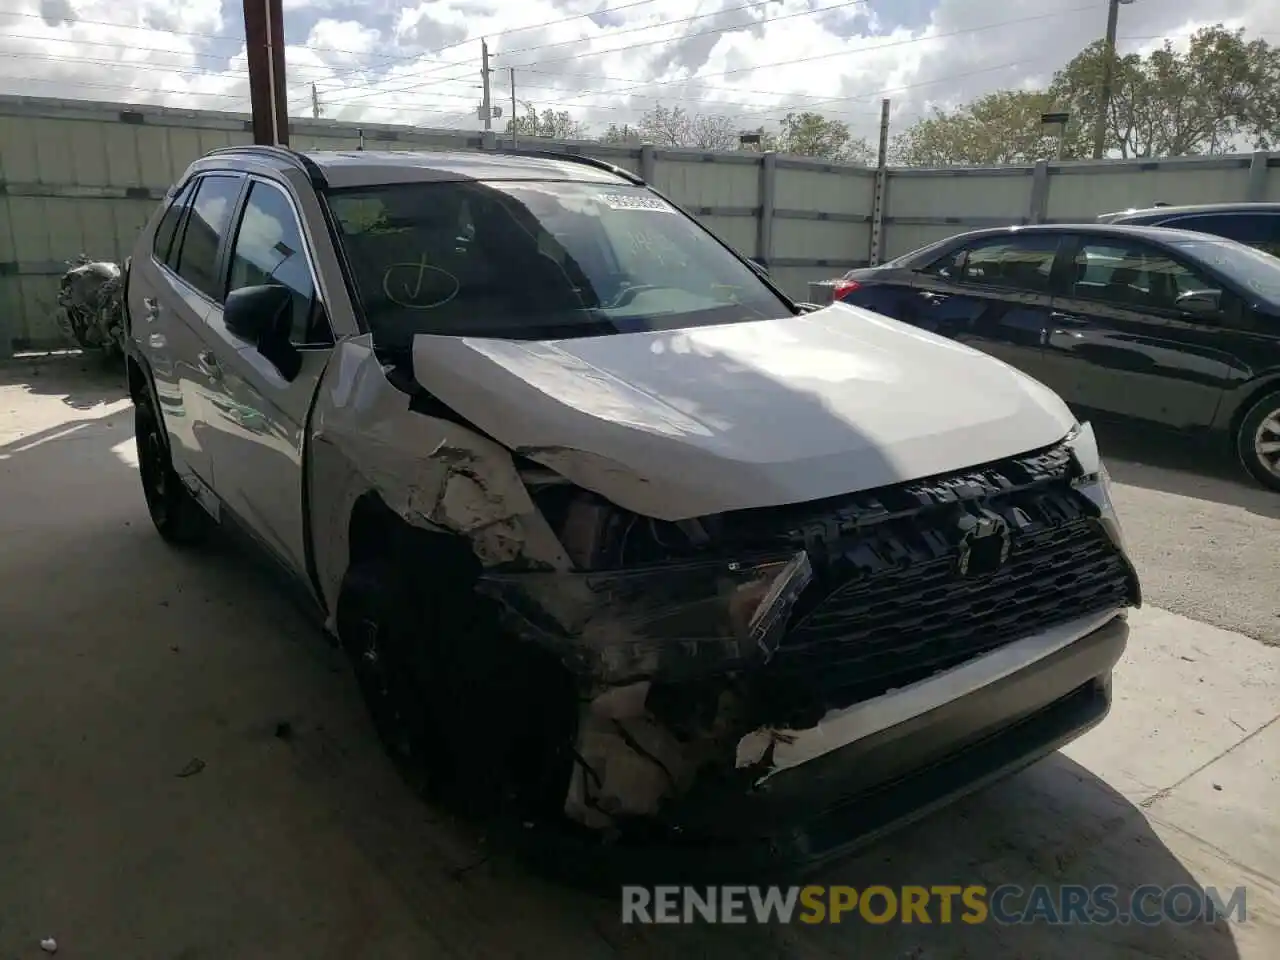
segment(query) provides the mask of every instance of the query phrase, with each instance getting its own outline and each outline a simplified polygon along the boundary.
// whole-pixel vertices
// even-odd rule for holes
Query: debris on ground
[[[51,937],[40,940],[40,946],[43,951],[50,954],[56,953],[58,948],[56,940]]]
[[[199,773],[206,767],[206,762],[199,758],[193,758],[177,773],[177,777],[182,778],[193,776]]]
[[[124,333],[124,309],[122,293],[122,271],[120,265],[109,261],[95,261],[82,254],[68,263],[70,268],[61,278],[57,298],[58,308],[56,320],[64,335],[84,350],[100,351],[109,358],[123,353]]]

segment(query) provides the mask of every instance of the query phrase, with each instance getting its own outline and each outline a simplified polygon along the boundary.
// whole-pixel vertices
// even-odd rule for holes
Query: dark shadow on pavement
[[[109,362],[100,356],[89,352],[77,353],[68,352],[43,356],[21,357],[0,362],[0,387],[23,386],[31,393],[60,397],[68,406],[83,410],[118,399],[127,392],[123,362]]]
[[[1223,443],[1185,437],[1174,432],[1122,424],[1094,422],[1102,453],[1113,478],[1118,482],[1177,495],[1235,506],[1265,517],[1280,518],[1280,493],[1264,488],[1249,476]]]

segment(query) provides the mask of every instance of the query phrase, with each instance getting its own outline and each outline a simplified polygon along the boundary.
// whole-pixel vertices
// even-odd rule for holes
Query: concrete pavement
[[[151,958],[647,957],[651,956],[988,958],[1275,957],[1280,949],[1280,663],[1274,611],[1280,499],[1222,478],[1108,452],[1128,533],[1155,606],[1136,613],[1130,649],[1116,679],[1117,706],[1104,725],[1060,754],[826,871],[831,883],[1181,884],[1247,886],[1248,923],[1074,928],[905,926],[637,928],[620,925],[617,906],[532,879],[472,833],[421,804],[400,785],[375,743],[344,665],[269,582],[225,547],[188,555],[164,547],[147,520],[133,462],[130,409],[116,385],[70,362],[0,369],[0,958],[38,956],[41,937],[57,937],[60,957]]]

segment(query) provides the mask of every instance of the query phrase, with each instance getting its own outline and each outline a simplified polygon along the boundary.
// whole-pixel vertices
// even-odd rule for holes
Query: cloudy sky
[[[1105,30],[1106,0],[578,0],[284,0],[291,115],[311,116],[313,82],[324,117],[476,130],[480,79],[480,37],[489,38],[495,101],[509,110],[509,68],[514,68],[518,100],[571,113],[598,134],[611,122],[633,121],[656,104],[735,118],[744,127],[771,126],[789,110],[810,108],[848,122],[857,134],[874,139],[881,97],[893,100],[893,128],[900,129],[931,106],[959,103],[993,89],[1043,84],[1058,67]],[[241,0],[0,0],[0,93],[240,111],[248,110]],[[1121,51],[1143,50],[1218,21],[1280,43],[1280,4],[1273,0],[1137,0],[1121,8]]]

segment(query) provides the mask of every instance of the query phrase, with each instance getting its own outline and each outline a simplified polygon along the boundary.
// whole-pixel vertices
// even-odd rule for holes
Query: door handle
[[[151,297],[143,297],[143,303],[145,314],[145,319],[149,322],[156,320],[159,312],[159,308],[157,300]]]
[[[1087,320],[1080,316],[1059,311],[1050,312],[1050,318],[1057,326],[1047,333],[1054,335],[1068,335],[1076,332],[1081,328],[1087,326]]]
[[[222,371],[213,352],[208,350],[203,350],[197,356],[197,365],[201,372],[213,380],[220,380],[222,377]]]
[[[949,295],[937,292],[924,290],[926,291],[919,291],[919,295],[924,299],[932,304],[939,304],[949,299]]]

